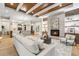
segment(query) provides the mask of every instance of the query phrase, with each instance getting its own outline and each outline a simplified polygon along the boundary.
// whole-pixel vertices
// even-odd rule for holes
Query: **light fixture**
[[[33,11],[32,13],[34,13]]]
[[[36,16],[38,16],[37,14]]]
[[[24,5],[22,8],[21,6],[21,10],[26,11],[27,11]]]
[[[10,5],[14,5],[14,3],[10,3]]]
[[[47,6],[49,4],[47,3],[42,6],[43,8]]]
[[[62,4],[58,5],[61,7],[62,7]]]

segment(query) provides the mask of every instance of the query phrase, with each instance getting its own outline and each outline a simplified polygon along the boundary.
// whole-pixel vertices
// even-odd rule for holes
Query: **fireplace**
[[[51,30],[51,36],[59,36],[59,30]]]

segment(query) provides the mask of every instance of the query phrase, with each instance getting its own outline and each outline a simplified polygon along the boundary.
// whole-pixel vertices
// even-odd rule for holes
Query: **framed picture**
[[[69,30],[69,33],[75,33],[75,28],[69,28],[68,32]]]

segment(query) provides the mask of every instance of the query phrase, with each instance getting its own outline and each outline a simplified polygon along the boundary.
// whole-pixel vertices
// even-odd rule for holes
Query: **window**
[[[42,27],[42,31],[48,31],[48,21],[43,21]]]

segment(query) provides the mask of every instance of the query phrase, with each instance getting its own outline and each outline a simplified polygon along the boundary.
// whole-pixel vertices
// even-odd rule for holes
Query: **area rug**
[[[66,46],[66,44],[62,43],[60,43],[60,40],[53,40],[54,43],[56,43],[55,51],[55,55],[58,56],[71,56],[72,50],[72,46]]]

